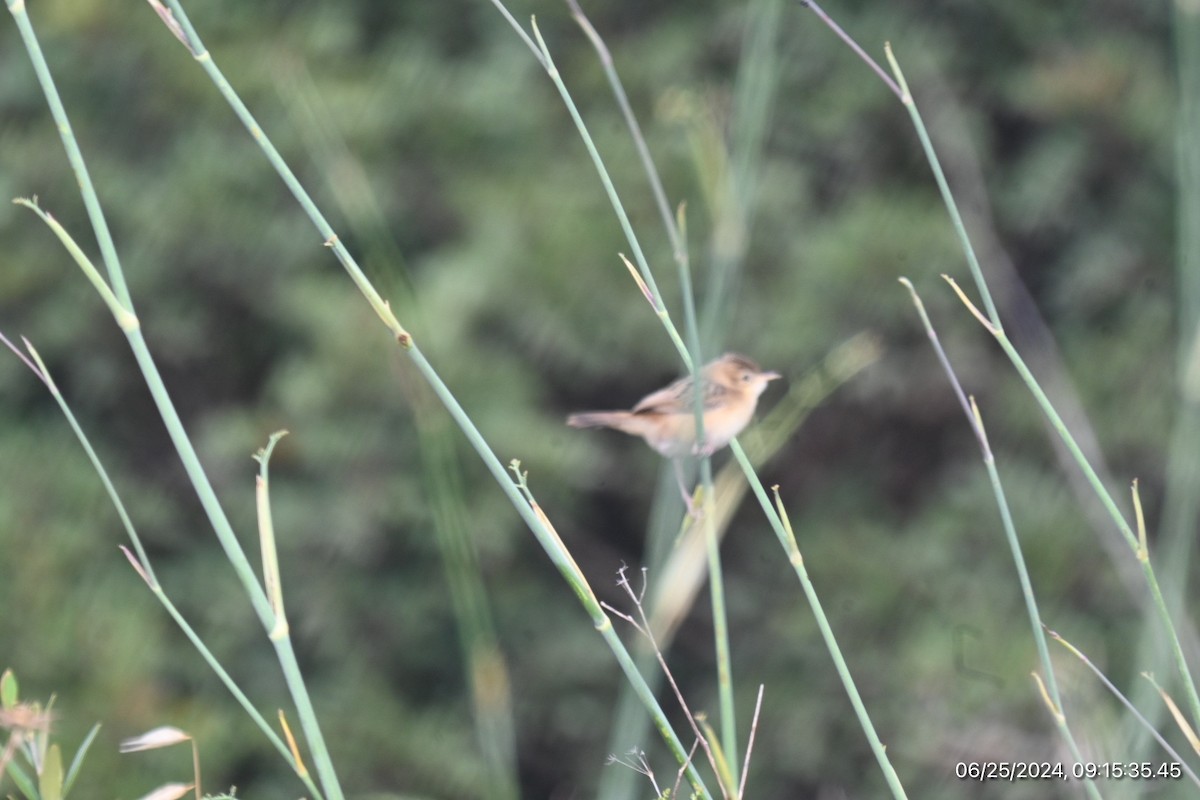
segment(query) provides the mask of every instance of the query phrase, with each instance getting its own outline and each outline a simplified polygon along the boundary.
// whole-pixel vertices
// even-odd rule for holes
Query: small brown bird
[[[780,377],[779,373],[762,370],[753,360],[741,355],[728,353],[704,366],[701,372],[704,442],[698,445],[695,427],[694,386],[691,376],[685,377],[643,398],[629,411],[598,411],[573,414],[567,418],[567,425],[577,428],[606,427],[643,438],[655,450],[673,461],[678,482],[689,512],[693,511],[691,497],[683,478],[681,459],[689,455],[706,456],[725,446],[749,424],[759,399],[769,382]]]

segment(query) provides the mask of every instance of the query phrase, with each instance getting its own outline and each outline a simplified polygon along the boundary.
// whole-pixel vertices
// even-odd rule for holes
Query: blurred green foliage
[[[778,68],[747,248],[723,344],[796,378],[847,337],[869,328],[885,341],[885,358],[816,413],[762,478],[781,486],[807,562],[876,724],[912,797],[1048,797],[1046,785],[966,786],[952,777],[958,760],[1061,760],[1064,753],[1030,681],[1034,648],[978,451],[896,278],[906,274],[922,293],[967,389],[978,397],[1010,495],[1044,617],[1126,687],[1146,665],[1134,650],[1140,603],[1124,589],[1049,442],[1039,413],[997,350],[936,276],[967,272],[902,106],[812,15],[791,3],[776,34]],[[352,794],[493,797],[473,733],[467,684],[411,410],[417,379],[201,71],[149,9],[78,0],[41,0],[29,8],[109,217],[147,339],[236,528],[253,548],[253,453],[274,429],[290,429],[271,463],[275,521],[293,631],[342,780]],[[541,503],[599,592],[621,604],[612,579],[621,563],[639,564],[657,457],[632,439],[564,428],[567,410],[626,405],[681,371],[675,353],[616,256],[628,248],[555,88],[488,2],[212,2],[189,9],[215,58],[502,459],[519,456]],[[1013,335],[1045,373],[1072,381],[1119,485],[1138,475],[1152,527],[1159,507],[1175,401],[1174,86],[1169,15],[1161,3],[868,3],[850,0],[826,9],[876,56],[892,41],[968,215]],[[78,742],[95,719],[105,723],[81,777],[105,796],[133,796],[190,770],[183,758],[117,757],[117,740],[164,723],[187,729],[198,740],[209,791],[237,785],[240,797],[294,798],[298,788],[115,549],[123,535],[100,485],[43,387],[12,357],[0,361],[0,666],[14,667],[31,698],[58,692],[63,742]],[[0,330],[33,340],[110,468],[171,595],[263,710],[288,705],[272,655],[198,508],[126,347],[103,307],[51,236],[27,210],[0,203]],[[525,797],[590,797],[604,765],[618,671],[571,595],[469,449],[456,438],[470,532],[512,683],[521,789]],[[767,698],[748,786],[755,797],[877,796],[883,786],[796,584],[758,512],[747,503],[724,547],[737,687],[745,721],[760,681]],[[745,3],[583,3],[611,50],[674,202],[687,201],[691,251],[703,300],[713,229],[703,136],[727,137],[741,53]],[[671,256],[631,143],[591,49],[559,2],[512,2],[518,20],[534,14],[613,174],[672,310],[682,320]],[[77,190],[13,24],[0,24],[0,197],[35,195],[83,243],[92,241]],[[1122,757],[1120,715],[1076,664],[1062,660],[1069,708],[1099,756]],[[709,608],[703,601],[667,655],[695,709],[714,709]],[[1036,307],[1057,343],[1065,373],[1032,319]]]

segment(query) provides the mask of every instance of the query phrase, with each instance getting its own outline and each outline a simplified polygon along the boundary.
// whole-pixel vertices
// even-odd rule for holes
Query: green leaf
[[[63,788],[63,796],[69,795],[74,782],[81,767],[84,758],[100,729],[101,725],[98,722],[90,731],[78,749],[67,772]]]
[[[46,754],[42,770],[39,776],[39,787],[42,800],[62,800],[63,778],[62,759],[60,747],[56,744],[50,746]]]
[[[39,796],[36,788],[29,774],[14,761],[9,761],[7,768],[8,775],[27,800],[38,800]]]
[[[16,705],[18,701],[18,683],[14,673],[10,669],[6,669],[0,677],[0,707],[6,709],[10,709]]]

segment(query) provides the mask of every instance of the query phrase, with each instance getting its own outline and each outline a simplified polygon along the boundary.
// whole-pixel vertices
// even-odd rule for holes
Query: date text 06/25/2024
[[[978,781],[1071,780],[1099,779],[1152,780],[1160,779],[1173,780],[1181,778],[1183,774],[1181,764],[1174,762],[1058,762],[1016,761],[1010,762],[997,761],[993,762],[957,762],[954,773],[958,779]]]

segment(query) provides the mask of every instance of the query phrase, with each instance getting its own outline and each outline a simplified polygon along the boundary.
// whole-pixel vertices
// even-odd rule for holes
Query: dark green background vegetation
[[[897,277],[913,279],[987,421],[1045,618],[1126,688],[1155,663],[1140,648],[1140,592],[1128,592],[1105,546],[1114,536],[1059,459],[1038,411],[1002,355],[937,276],[945,271],[967,284],[966,266],[904,110],[884,86],[799,3],[785,3],[774,43],[775,91],[762,146],[743,271],[722,298],[721,347],[745,352],[796,381],[846,338],[871,330],[884,345],[882,359],[817,410],[761,475],[781,487],[811,573],[900,778],[914,797],[1069,797],[1064,786],[967,786],[952,777],[956,760],[1061,760],[1065,755],[1028,674],[1038,666],[1014,571],[977,449]],[[144,3],[31,0],[28,6],[105,205],[148,342],[241,537],[253,549],[253,453],[274,429],[290,429],[273,460],[273,496],[293,632],[346,790],[450,798],[491,796],[471,723],[467,685],[411,411],[418,379],[205,76]],[[599,592],[616,604],[615,570],[640,563],[659,459],[635,440],[563,426],[569,409],[626,405],[681,372],[676,353],[616,256],[628,248],[555,87],[488,1],[193,2],[192,18],[220,65],[502,459],[520,457],[543,507]],[[1162,2],[830,2],[827,10],[878,58],[890,39],[930,123],[1013,335],[1051,387],[1073,387],[1086,413],[1068,421],[1095,434],[1123,501],[1127,480],[1139,476],[1152,532],[1160,519],[1175,398],[1180,283],[1175,272],[1175,86],[1170,9]],[[94,721],[104,722],[79,797],[132,797],[189,770],[184,753],[116,756],[118,740],[164,723],[197,736],[210,792],[235,783],[243,797],[296,798],[297,784],[124,562],[117,517],[53,401],[17,360],[0,354],[0,667],[14,667],[28,696],[58,695],[60,738],[72,747]],[[118,329],[50,233],[26,210],[0,203],[0,329],[36,344],[114,476],[169,592],[264,711],[288,704],[272,654],[203,517]],[[590,798],[602,776],[620,673],[573,596],[469,448],[456,436],[466,515],[512,682],[522,791],[526,797]],[[723,546],[742,729],[760,681],[768,696],[749,783],[752,797],[873,797],[886,791],[795,580],[758,510],[747,501]],[[686,201],[701,306],[714,253],[712,175],[722,159],[702,143],[732,139],[747,2],[583,2],[611,49],[674,202]],[[676,318],[682,320],[674,265],[635,154],[592,50],[560,2],[513,0],[512,13],[538,22],[611,170]],[[14,25],[0,23],[0,198],[35,195],[94,254],[79,195]],[[1096,757],[1125,757],[1122,715],[1077,664],[1058,652],[1072,715]],[[694,707],[716,714],[708,601],[703,597],[667,655]],[[1113,787],[1172,797],[1181,786]],[[652,733],[639,743],[671,774]]]

